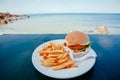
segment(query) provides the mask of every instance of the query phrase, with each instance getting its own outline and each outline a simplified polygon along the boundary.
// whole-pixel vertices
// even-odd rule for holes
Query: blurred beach
[[[94,13],[58,13],[54,14],[25,14],[30,16],[30,18],[20,20],[14,21],[16,22],[9,23],[4,25],[0,24],[0,34],[42,34],[61,34],[68,33],[68,32],[76,30],[84,32],[88,34],[94,34],[94,29],[99,26],[106,26],[109,32],[108,34],[120,34],[120,14],[112,14]]]

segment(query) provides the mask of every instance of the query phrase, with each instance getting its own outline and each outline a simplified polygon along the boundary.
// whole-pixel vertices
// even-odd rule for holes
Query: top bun
[[[65,39],[66,39],[68,45],[85,45],[89,43],[89,39],[88,35],[82,32],[78,31],[72,31],[74,32],[70,32],[70,33],[66,35]]]

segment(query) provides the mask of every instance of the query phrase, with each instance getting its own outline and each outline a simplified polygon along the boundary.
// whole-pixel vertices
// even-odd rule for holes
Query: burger
[[[88,35],[82,32],[78,31],[74,31],[69,33],[68,33],[65,38],[65,42],[66,41],[64,45],[70,49],[74,52],[74,56],[82,56],[86,54],[89,50],[91,45],[91,41],[90,43]]]

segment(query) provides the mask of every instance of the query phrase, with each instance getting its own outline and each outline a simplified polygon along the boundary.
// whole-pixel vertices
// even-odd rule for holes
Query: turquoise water
[[[0,25],[1,30],[4,30],[4,33],[6,29],[7,30],[6,32],[10,31],[9,30],[17,32],[26,33],[63,33],[74,30],[79,30],[87,32],[91,32],[93,31],[95,27],[100,26],[105,26],[109,28],[112,34],[113,33],[119,33],[120,29],[120,14],[108,14],[92,13],[64,13],[66,14],[60,13],[62,14],[56,13],[58,14],[32,14],[31,13],[30,18],[22,20],[15,21],[12,23],[10,23],[6,25],[3,26],[6,28],[4,28]]]
[[[82,14],[83,13],[79,14],[81,13],[74,14],[76,13],[70,13],[66,14],[41,14],[31,15],[31,19],[34,19],[36,22],[36,20],[43,23],[58,23],[65,24],[63,23],[76,24],[82,26],[89,26],[91,27],[105,25],[103,26],[113,27],[120,28],[120,14],[99,14],[95,13],[97,14],[88,13]]]

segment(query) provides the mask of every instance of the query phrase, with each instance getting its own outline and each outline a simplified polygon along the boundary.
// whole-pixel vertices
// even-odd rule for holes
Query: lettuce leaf
[[[76,52],[82,52],[86,50],[86,48],[90,47],[92,44],[91,40],[88,45],[87,44],[84,48],[77,50],[74,51]]]

